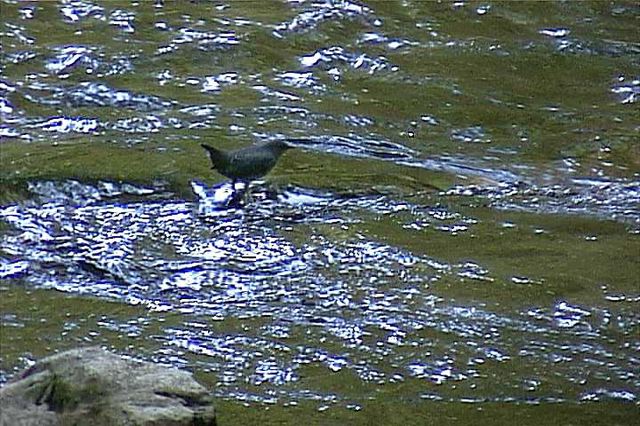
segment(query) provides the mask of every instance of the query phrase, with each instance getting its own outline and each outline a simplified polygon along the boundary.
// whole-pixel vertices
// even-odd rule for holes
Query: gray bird
[[[268,173],[276,164],[280,156],[287,150],[294,147],[288,145],[284,140],[275,140],[263,144],[248,147],[232,151],[226,152],[210,146],[206,144],[200,144],[208,153],[213,165],[211,168],[217,170],[221,174],[231,179],[234,192],[236,182],[239,181],[247,183],[251,181],[262,177]]]

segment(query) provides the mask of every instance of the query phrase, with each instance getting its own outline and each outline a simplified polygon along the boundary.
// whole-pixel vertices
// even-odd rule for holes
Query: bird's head
[[[278,155],[282,154],[284,152],[289,149],[293,149],[295,147],[282,140],[275,140],[270,142],[269,141],[268,145],[271,150]]]

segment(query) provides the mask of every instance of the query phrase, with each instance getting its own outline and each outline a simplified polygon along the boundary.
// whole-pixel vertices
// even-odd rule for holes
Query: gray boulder
[[[215,414],[210,393],[187,372],[147,362],[141,362],[124,358],[97,347],[72,350],[44,358],[39,361],[13,381],[0,388],[0,426],[31,425],[45,426],[64,425],[117,426],[122,425],[149,426],[216,425]]]

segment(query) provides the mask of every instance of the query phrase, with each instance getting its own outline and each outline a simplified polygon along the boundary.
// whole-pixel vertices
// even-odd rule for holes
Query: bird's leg
[[[267,199],[273,200],[277,200],[279,191],[279,187],[275,184],[271,183],[267,183],[266,187],[265,188],[265,194]]]
[[[231,192],[230,196],[227,201],[226,205],[229,207],[236,206],[238,203],[236,187],[236,180],[232,178],[231,185]]]
[[[253,202],[253,198],[251,194],[250,186],[250,182],[248,180],[245,185],[245,190],[243,194],[243,199],[246,198],[248,198],[249,203],[251,203]]]
[[[236,207],[239,206],[246,192],[246,191],[241,192],[236,189],[236,185],[237,181],[238,180],[234,179],[232,181],[232,193],[227,205]]]

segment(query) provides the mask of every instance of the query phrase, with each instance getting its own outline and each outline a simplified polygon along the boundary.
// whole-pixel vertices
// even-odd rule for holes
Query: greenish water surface
[[[219,399],[219,424],[291,424],[303,418],[310,424],[632,424],[640,419],[640,151],[638,3],[629,1],[541,2],[404,1],[142,2],[2,2],[0,78],[0,385],[46,354],[84,345],[99,345],[119,353],[191,370]],[[283,138],[299,139],[264,180],[253,183],[241,207],[225,205],[229,183],[212,169],[199,143],[230,149]]]

